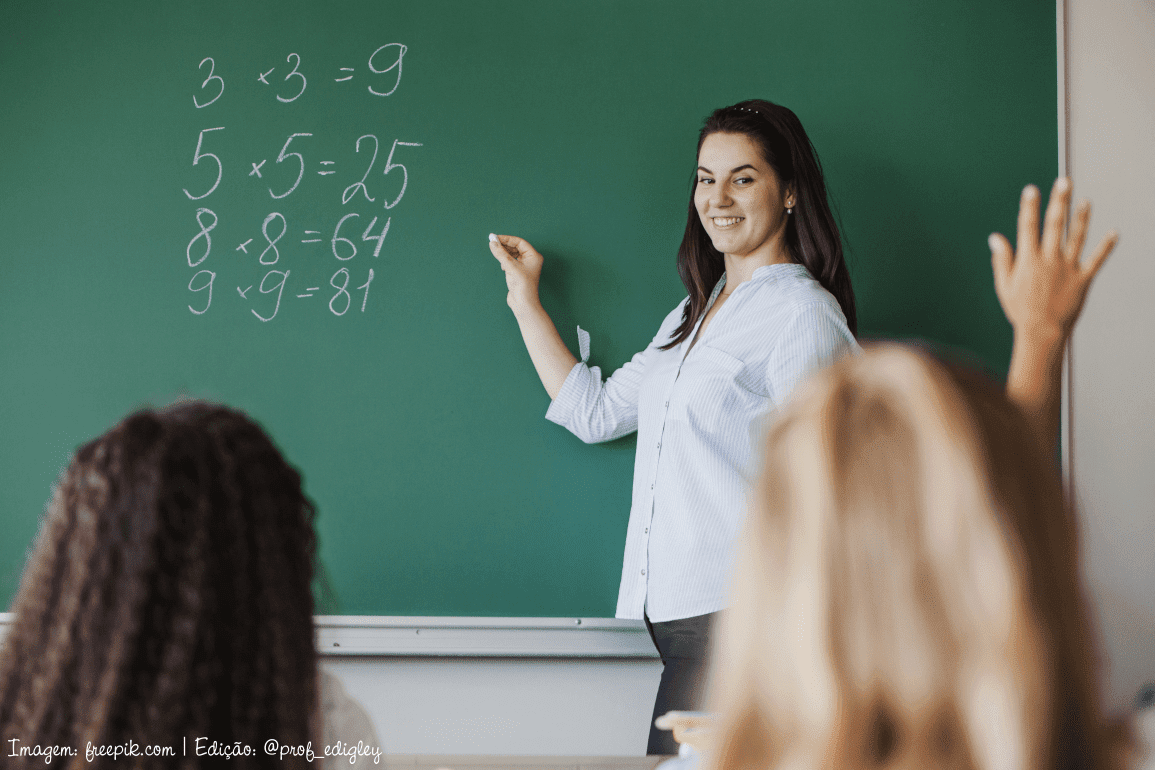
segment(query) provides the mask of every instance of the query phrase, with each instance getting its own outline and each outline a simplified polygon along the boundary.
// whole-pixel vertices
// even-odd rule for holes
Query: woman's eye
[[[715,181],[713,179],[705,178],[700,178],[698,181],[699,184],[711,184]]]
[[[755,181],[751,178],[747,177],[743,177],[736,180],[735,181],[736,184],[744,185],[753,183]]]

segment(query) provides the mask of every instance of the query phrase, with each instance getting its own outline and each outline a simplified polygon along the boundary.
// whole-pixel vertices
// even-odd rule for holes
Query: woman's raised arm
[[[1071,181],[1064,177],[1055,181],[1046,212],[1041,241],[1039,235],[1039,190],[1032,185],[1024,189],[1021,200],[1015,249],[1003,235],[994,232],[990,237],[996,294],[1015,333],[1006,394],[1027,414],[1044,446],[1052,447],[1058,432],[1062,362],[1066,347],[1094,277],[1119,239],[1115,231],[1109,231],[1085,265],[1080,259],[1090,220],[1090,205],[1086,200],[1079,203],[1068,234],[1064,235],[1071,195]]]
[[[555,399],[570,372],[578,361],[562,340],[552,320],[541,305],[538,293],[538,286],[544,258],[525,240],[515,236],[490,234],[490,248],[505,274],[508,288],[507,301],[517,320],[523,339],[539,377],[551,399]]]

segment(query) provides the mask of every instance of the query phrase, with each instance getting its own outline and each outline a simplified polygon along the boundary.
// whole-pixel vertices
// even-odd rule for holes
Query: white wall
[[[563,618],[463,618],[317,617],[317,639],[324,667],[342,679],[348,692],[364,705],[374,723],[386,754],[448,754],[644,756],[649,722],[662,668],[648,634],[641,621]]]
[[[1083,522],[1086,576],[1093,593],[1105,649],[1106,699],[1114,710],[1128,708],[1143,682],[1155,681],[1155,2],[1151,0],[1067,0],[1067,63],[1069,106],[1069,167],[1077,195],[1089,198],[1094,206],[1090,243],[1095,244],[1110,227],[1122,233],[1120,243],[1093,287],[1072,344],[1070,403],[1074,409],[1070,437],[1072,475]]]
[[[365,706],[375,724],[383,751],[390,754],[505,754],[600,756],[644,756],[649,723],[661,669],[656,659],[614,660],[580,659],[447,658],[390,657],[368,658],[326,657],[322,665],[342,679],[348,692]]]

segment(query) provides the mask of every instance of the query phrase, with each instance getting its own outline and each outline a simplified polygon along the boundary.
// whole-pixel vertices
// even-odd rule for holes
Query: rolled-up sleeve
[[[653,345],[640,352],[603,382],[600,367],[588,367],[584,360],[573,367],[545,415],[547,419],[566,428],[585,443],[598,443],[618,438],[637,430],[639,392],[645,370],[645,362]]]
[[[767,362],[766,372],[767,384],[774,405],[781,405],[787,400],[797,384],[812,373],[828,365],[847,353],[860,348],[847,327],[845,318],[838,307],[827,302],[813,302],[798,310],[782,332],[779,341]]]

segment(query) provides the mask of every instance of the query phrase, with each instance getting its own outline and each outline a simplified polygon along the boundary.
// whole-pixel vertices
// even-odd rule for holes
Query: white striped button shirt
[[[660,622],[706,614],[725,608],[736,542],[743,523],[755,425],[762,416],[784,402],[798,381],[846,352],[859,349],[836,300],[800,264],[763,265],[733,291],[689,353],[694,334],[670,350],[660,350],[681,321],[686,299],[665,318],[652,342],[603,383],[599,367],[587,367],[588,339],[582,339],[582,361],[574,366],[545,416],[588,443],[608,441],[638,430],[632,497],[616,616]],[[711,306],[725,282],[724,275],[710,298]]]

